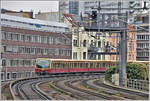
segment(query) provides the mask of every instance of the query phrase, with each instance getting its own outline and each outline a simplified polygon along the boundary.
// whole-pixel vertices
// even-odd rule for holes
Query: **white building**
[[[80,15],[82,13],[83,16],[87,15],[85,14],[91,12],[93,7],[95,8],[99,6],[98,5],[99,1],[100,1],[100,4],[102,8],[118,8],[118,2],[122,1],[120,2],[122,2],[122,6],[120,7],[125,8],[133,7],[137,8],[141,8],[143,5],[142,3],[145,1],[149,1],[147,0],[136,0],[136,1],[134,0],[61,0],[59,4],[60,8],[59,6],[60,10],[60,14],[76,14]],[[118,11],[117,10],[113,11],[115,10],[101,10],[101,14],[102,12],[105,13],[118,13]],[[73,11],[75,12],[70,12]]]

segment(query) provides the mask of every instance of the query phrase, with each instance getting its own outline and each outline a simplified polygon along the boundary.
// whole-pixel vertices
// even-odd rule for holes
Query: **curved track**
[[[105,100],[103,99],[109,100],[113,100],[111,99],[115,100],[117,99],[118,100],[123,100],[119,97],[114,97],[103,94],[96,92],[90,91],[85,89],[79,88],[81,87],[74,86],[74,82],[75,83],[79,81],[81,81],[85,78],[80,78],[76,79],[62,80],[61,81],[59,80],[54,82],[55,86],[60,89],[67,92],[71,95],[77,95],[73,97],[76,97],[77,99],[84,100]],[[92,79],[96,78],[98,77],[92,77]]]
[[[105,84],[101,81],[98,79],[93,79],[95,80],[91,79],[91,80],[89,79],[85,79],[87,80],[82,80],[81,84],[84,86],[88,86],[88,89],[91,89],[97,92],[107,94],[110,96],[119,97],[123,99],[127,99],[138,100],[147,100],[148,98],[149,97],[145,94],[139,93],[138,94],[137,96],[137,92],[130,91],[121,89],[114,87],[114,88],[111,86],[109,86]]]
[[[16,101],[17,100],[23,99],[26,100],[36,99],[41,100],[39,99],[44,100],[51,100],[51,98],[49,97],[41,91],[40,91],[36,85],[37,84],[44,81],[44,79],[42,79],[42,81],[38,79],[27,79],[29,80],[23,79],[25,80],[21,80],[13,83],[12,87]]]
[[[28,100],[49,100],[53,99],[64,100],[69,100],[67,99],[74,100],[130,100],[128,99],[137,100],[146,100],[148,99],[148,95],[143,93],[139,93],[134,91],[130,91],[125,89],[118,88],[107,85],[103,83],[103,74],[95,75],[88,75],[90,74],[85,75],[81,74],[83,75],[60,75],[55,75],[47,77],[41,77],[29,79],[19,80],[13,83],[12,84],[12,88],[14,93],[15,99],[16,100],[23,100],[21,99]],[[47,93],[47,90],[50,89],[48,92],[52,92],[52,89],[55,95],[59,95],[54,97],[52,93]],[[42,88],[38,88],[41,87],[47,88],[44,90]],[[43,90],[44,91],[41,91],[41,89]]]

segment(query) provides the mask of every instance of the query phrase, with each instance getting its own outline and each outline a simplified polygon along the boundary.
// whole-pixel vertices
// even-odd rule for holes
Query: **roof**
[[[13,20],[14,21],[24,22],[32,24],[38,24],[51,26],[64,27],[68,27],[68,25],[64,23],[55,22],[51,21],[47,21],[35,19],[21,17],[4,14],[1,14],[1,19]]]
[[[32,13],[32,11],[30,12],[26,11],[22,11],[22,10],[18,12],[18,11],[7,10],[7,9],[2,8],[1,11],[3,13]]]
[[[76,15],[67,14],[63,14],[63,15],[72,25],[77,27],[77,21],[74,16]]]

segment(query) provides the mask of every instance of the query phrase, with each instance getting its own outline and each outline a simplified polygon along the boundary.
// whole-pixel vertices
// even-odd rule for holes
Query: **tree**
[[[127,66],[126,71],[127,69],[126,73],[127,71],[127,77],[128,79],[132,79],[147,80],[148,78],[148,69],[146,65],[142,63],[131,63],[127,64]],[[112,74],[119,73],[119,66],[114,66],[106,70],[105,75],[105,80],[106,80],[111,82],[112,78]]]

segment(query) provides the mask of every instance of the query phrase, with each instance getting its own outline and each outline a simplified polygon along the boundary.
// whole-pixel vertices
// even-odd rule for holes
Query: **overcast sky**
[[[58,1],[49,1],[51,0],[47,1],[49,0],[45,1],[44,0],[42,1],[43,0],[39,1],[38,0],[36,1],[37,0],[33,1],[33,0],[29,1],[27,0],[21,1],[15,0],[17,1],[13,0],[3,0],[5,1],[1,1],[1,8],[2,8],[15,11],[21,11],[19,10],[27,11],[31,11],[31,9],[35,12],[33,13],[37,13],[40,9],[41,12],[49,12],[53,11],[54,12],[58,11]]]

